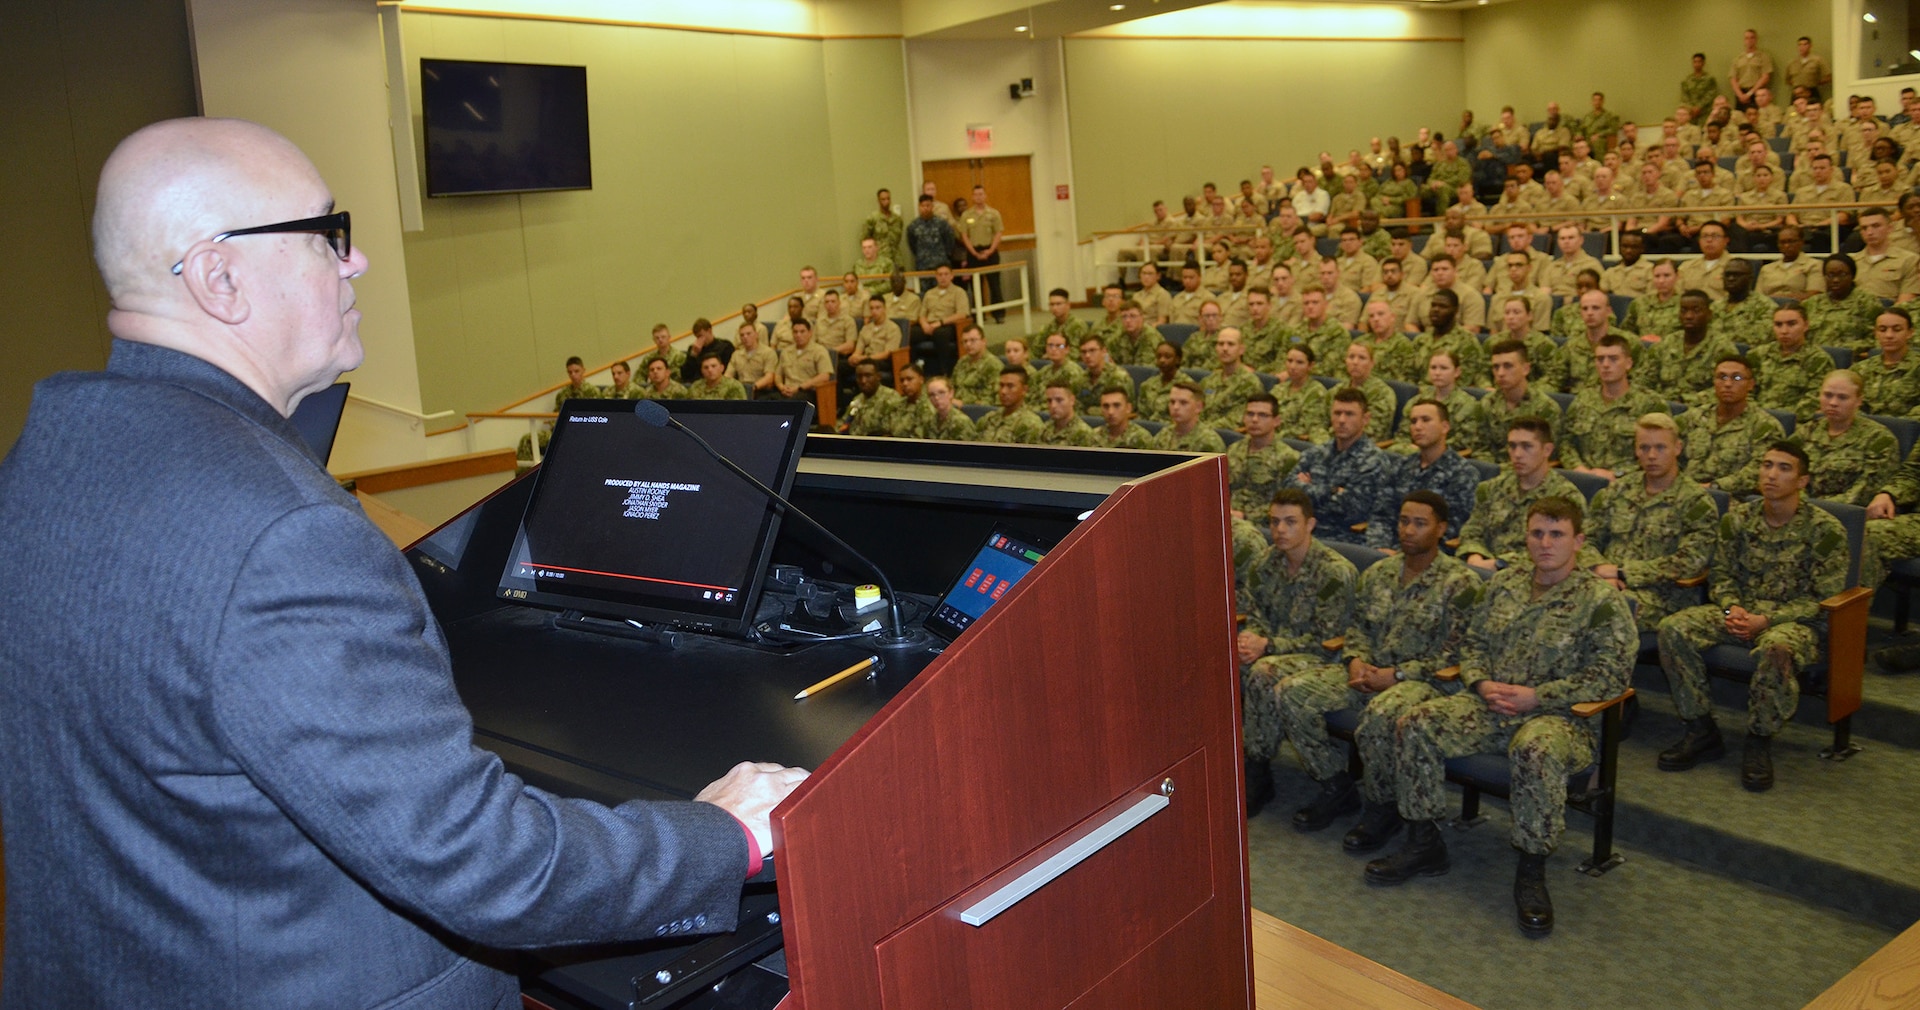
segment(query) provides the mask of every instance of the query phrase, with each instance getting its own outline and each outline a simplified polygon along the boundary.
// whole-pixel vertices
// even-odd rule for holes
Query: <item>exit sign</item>
[[[1056,200],[1067,201],[1070,197],[1069,186],[1065,184],[1055,186]]]

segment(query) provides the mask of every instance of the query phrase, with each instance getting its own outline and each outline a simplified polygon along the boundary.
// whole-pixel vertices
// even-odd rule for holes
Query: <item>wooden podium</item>
[[[1251,1008],[1253,981],[1224,457],[815,437],[796,481],[795,500],[885,566],[902,592],[937,593],[996,520],[1060,539],[1057,547],[960,639],[904,684],[792,703],[792,691],[818,677],[763,657],[747,662],[649,654],[649,677],[592,668],[613,646],[583,647],[501,612],[489,593],[519,508],[508,491],[444,530],[418,571],[453,643],[456,679],[475,716],[480,743],[501,753],[513,771],[548,789],[601,799],[687,795],[744,756],[814,767],[813,775],[774,813],[780,917],[790,989],[783,1010],[1192,1006]],[[677,703],[681,728],[638,735],[606,714],[662,708]],[[567,671],[563,690],[509,655],[518,650]],[[627,1005],[601,995],[579,1005]]]
[[[835,753],[774,815],[790,976],[789,1009],[1249,1006],[1252,980],[1228,537],[1224,512],[1225,460],[1210,456],[1123,485],[976,625]],[[962,912],[1148,797],[1171,802],[980,927],[963,923]]]

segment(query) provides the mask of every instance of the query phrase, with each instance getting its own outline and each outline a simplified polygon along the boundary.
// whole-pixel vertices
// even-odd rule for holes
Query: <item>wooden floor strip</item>
[[[1255,909],[1251,916],[1256,1010],[1339,1010],[1345,1008],[1372,1010],[1477,1010],[1465,1002]]]

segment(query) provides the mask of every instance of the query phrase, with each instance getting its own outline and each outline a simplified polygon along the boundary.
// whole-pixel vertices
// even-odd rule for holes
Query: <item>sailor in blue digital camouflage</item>
[[[1268,510],[1271,549],[1263,564],[1252,570],[1236,603],[1247,618],[1237,637],[1236,648],[1242,671],[1243,739],[1247,763],[1250,816],[1271,794],[1270,761],[1279,746],[1281,729],[1273,687],[1285,676],[1332,662],[1338,654],[1324,643],[1344,633],[1350,618],[1356,572],[1353,565],[1332,548],[1314,539],[1315,511],[1310,498],[1291,487],[1278,493]]]
[[[1591,570],[1635,600],[1635,621],[1642,631],[1653,631],[1664,616],[1700,602],[1700,588],[1679,583],[1704,576],[1712,557],[1719,516],[1714,501],[1700,485],[1679,476],[1680,438],[1676,421],[1666,413],[1653,413],[1638,419],[1635,453],[1638,469],[1627,471],[1593,497],[1586,519],[1589,545],[1607,560]]]
[[[1319,533],[1322,538],[1357,544],[1364,542],[1364,532],[1353,528],[1370,520],[1376,495],[1384,485],[1389,465],[1395,457],[1384,451],[1365,435],[1368,417],[1366,396],[1348,386],[1335,391],[1330,412],[1331,438],[1307,448],[1287,483],[1302,490],[1312,499],[1320,520]]]
[[[1410,402],[1405,409],[1413,452],[1406,454],[1391,453],[1365,537],[1368,547],[1391,550],[1398,540],[1397,504],[1414,491],[1433,491],[1447,504],[1445,540],[1456,538],[1472,509],[1480,475],[1477,469],[1449,447],[1450,415],[1444,403],[1424,398]]]
[[[1657,631],[1660,656],[1683,727],[1682,738],[1657,758],[1661,770],[1679,771],[1724,754],[1724,744],[1715,721],[1702,651],[1717,643],[1750,647],[1756,664],[1748,690],[1747,737],[1742,766],[1742,784],[1752,791],[1764,791],[1774,783],[1769,742],[1799,705],[1797,672],[1817,660],[1828,628],[1820,602],[1844,590],[1850,559],[1846,532],[1838,520],[1806,498],[1809,459],[1796,442],[1782,440],[1762,455],[1758,500],[1733,504],[1721,521],[1708,586],[1709,604],[1688,608],[1663,619]]]
[[[1862,384],[1857,373],[1847,368],[1830,372],[1820,388],[1821,416],[1810,424],[1796,426],[1795,436],[1810,460],[1811,478],[1808,488],[1809,496],[1863,506],[1891,477],[1899,463],[1897,438],[1882,424],[1864,415],[1862,407]]]
[[[1566,409],[1559,432],[1560,461],[1564,467],[1609,477],[1632,464],[1634,427],[1639,416],[1668,409],[1665,399],[1632,383],[1628,371],[1635,367],[1624,339],[1611,335],[1602,338],[1594,356],[1598,385],[1579,391]]]
[[[1687,461],[1685,471],[1686,480],[1734,495],[1750,495],[1757,492],[1759,458],[1766,446],[1785,437],[1783,426],[1772,414],[1751,402],[1749,394],[1754,384],[1754,371],[1744,356],[1725,353],[1715,365],[1713,383],[1715,398],[1713,405],[1688,411],[1680,417],[1682,441]]]
[[[1299,830],[1318,830],[1365,799],[1365,815],[1342,843],[1353,853],[1377,850],[1401,826],[1394,794],[1393,763],[1396,719],[1415,705],[1458,689],[1433,679],[1437,671],[1456,664],[1467,623],[1479,598],[1482,580],[1464,564],[1438,550],[1449,519],[1446,500],[1431,491],[1415,491],[1399,503],[1394,521],[1398,553],[1376,562],[1360,574],[1339,663],[1306,670],[1280,680],[1276,700],[1286,739],[1292,742],[1311,778],[1322,786],[1319,796],[1292,816]],[[1327,733],[1326,714],[1348,708],[1362,709],[1355,737],[1365,771],[1358,792],[1347,770],[1344,749]]]
[[[1489,571],[1526,561],[1526,515],[1534,502],[1549,497],[1582,498],[1580,491],[1549,463],[1554,448],[1548,423],[1538,418],[1519,418],[1510,426],[1508,434],[1508,466],[1497,476],[1477,484],[1472,515],[1463,523],[1456,555],[1470,565]],[[1581,559],[1584,568],[1604,560],[1589,546]]]
[[[1627,688],[1638,641],[1626,598],[1578,561],[1584,547],[1582,512],[1574,500],[1552,496],[1533,503],[1526,518],[1527,563],[1495,574],[1469,624],[1459,672],[1460,693],[1420,704],[1400,719],[1395,761],[1397,805],[1409,828],[1404,848],[1367,865],[1366,878],[1376,884],[1398,884],[1417,876],[1445,873],[1450,865],[1440,826],[1449,801],[1444,779],[1446,759],[1470,754],[1506,752],[1511,768],[1512,843],[1520,852],[1514,891],[1518,924],[1524,932],[1538,936],[1553,929],[1553,912],[1545,881],[1545,861],[1562,835],[1568,777],[1594,761],[1595,733],[1574,706],[1615,699]]]
[[[1300,460],[1300,454],[1275,434],[1277,421],[1276,402],[1270,394],[1258,393],[1246,402],[1243,420],[1245,436],[1227,447],[1229,511],[1234,517],[1258,520]]]

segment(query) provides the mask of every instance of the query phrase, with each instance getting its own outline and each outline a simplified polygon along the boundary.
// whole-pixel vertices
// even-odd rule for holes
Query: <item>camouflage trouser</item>
[[[1860,585],[1877,589],[1887,574],[1887,568],[1891,563],[1920,556],[1920,512],[1882,520],[1872,520],[1866,523],[1861,572]]]
[[[1399,716],[1418,703],[1440,697],[1440,691],[1425,682],[1409,681],[1371,695],[1348,687],[1345,666],[1329,665],[1283,678],[1276,689],[1279,712],[1286,739],[1293,744],[1309,774],[1316,782],[1323,782],[1344,769],[1346,762],[1342,747],[1329,734],[1323,717],[1328,713],[1354,707],[1362,710],[1354,741],[1363,763],[1362,793],[1370,802],[1385,803],[1393,801],[1395,728]]]
[[[1330,657],[1321,652],[1263,656],[1242,669],[1243,743],[1246,756],[1257,759],[1270,759],[1277,751],[1281,740],[1282,724],[1274,687],[1283,679],[1327,664]]]
[[[1688,607],[1700,604],[1701,591],[1698,587],[1689,588],[1675,587],[1667,583],[1653,587],[1630,587],[1624,591],[1634,602],[1634,612],[1637,630],[1643,632],[1655,631],[1663,618]]]
[[[1452,757],[1506,750],[1511,766],[1512,844],[1526,853],[1549,854],[1563,832],[1567,778],[1593,762],[1595,735],[1583,721],[1559,715],[1502,716],[1491,711],[1477,693],[1464,692],[1418,705],[1400,720],[1396,767],[1399,811],[1408,820],[1436,820],[1446,815],[1445,760]]]
[[[1711,715],[1712,707],[1708,679],[1701,653],[1705,648],[1720,644],[1749,647],[1757,663],[1750,685],[1748,709],[1748,731],[1772,737],[1797,708],[1800,688],[1795,672],[1818,659],[1820,646],[1816,632],[1805,624],[1789,623],[1770,625],[1751,642],[1743,641],[1724,631],[1725,616],[1719,607],[1709,605],[1688,608],[1663,620],[1657,629],[1661,665],[1667,673],[1677,712],[1685,720]]]

